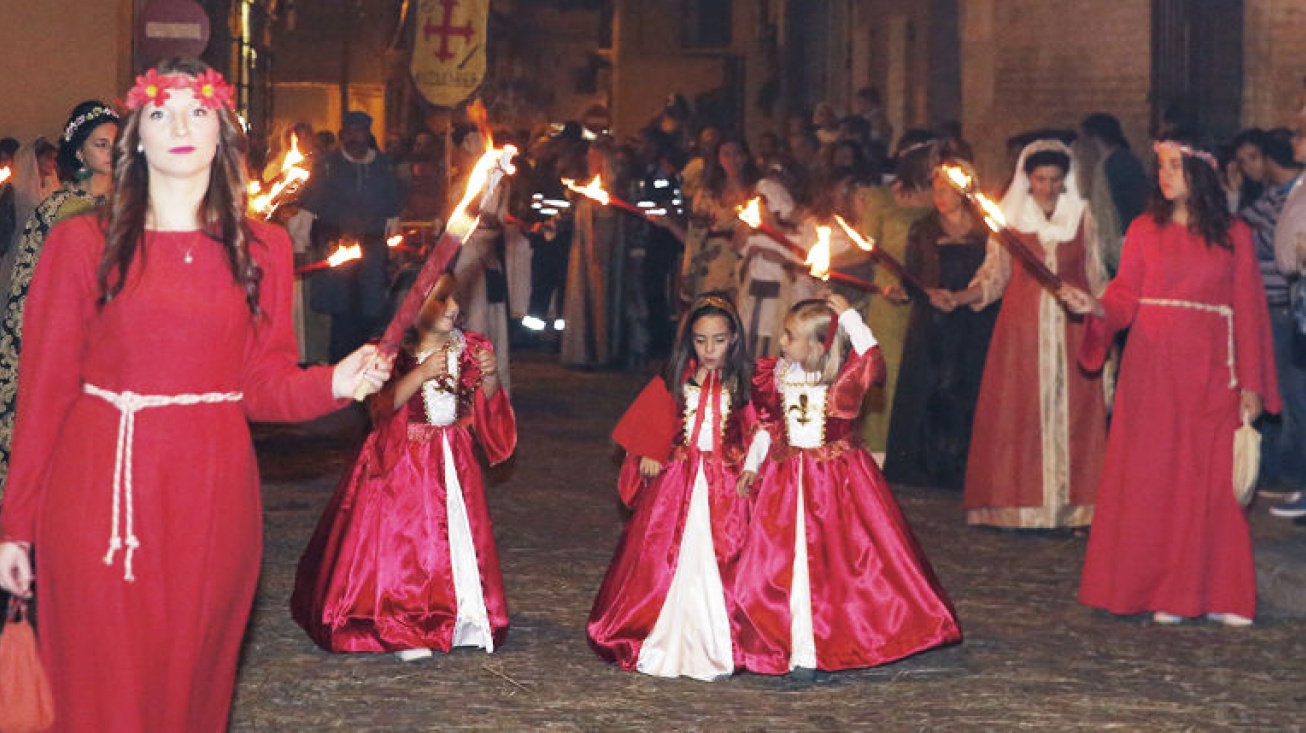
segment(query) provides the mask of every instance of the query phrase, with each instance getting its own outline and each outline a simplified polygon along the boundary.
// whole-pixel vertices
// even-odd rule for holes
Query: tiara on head
[[[128,110],[136,110],[148,103],[160,106],[170,98],[172,90],[190,89],[202,107],[212,109],[223,107],[234,110],[234,88],[224,80],[221,74],[214,70],[207,70],[193,77],[181,73],[159,74],[157,69],[151,69],[136,78],[136,83],[129,91],[124,104]]]
[[[120,118],[111,108],[103,105],[98,105],[79,115],[68,123],[63,134],[62,138],[65,143],[69,143],[80,128],[84,125],[97,120],[104,122],[118,122]]]
[[[937,147],[939,141],[935,139],[931,139],[925,141],[914,143],[903,148],[896,153],[895,157],[902,157],[922,149],[929,148],[933,148]]]
[[[704,307],[713,307],[728,313],[735,313],[736,309],[733,303],[721,296],[717,295],[703,295],[698,298],[691,310],[697,310]]]
[[[1052,138],[1040,138],[1027,144],[1023,150],[1026,154],[1031,154],[1039,152],[1057,152],[1062,153],[1068,156],[1072,155],[1072,151],[1070,147],[1058,139]]]
[[[1207,163],[1210,167],[1218,172],[1219,166],[1217,159],[1211,154],[1205,151],[1172,140],[1156,141],[1153,145],[1154,153],[1158,154],[1163,150],[1178,151],[1183,157],[1195,157]]]

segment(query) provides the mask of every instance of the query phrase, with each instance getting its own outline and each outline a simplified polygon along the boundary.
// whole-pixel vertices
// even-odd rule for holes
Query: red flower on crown
[[[234,110],[234,88],[225,81],[220,73],[210,69],[197,76],[189,85],[202,107],[214,109],[224,106]]]
[[[135,110],[149,103],[161,105],[171,97],[171,90],[190,89],[201,106],[205,108],[216,109],[224,106],[234,110],[234,90],[217,71],[208,70],[193,78],[183,74],[160,75],[156,69],[150,69],[143,75],[137,77],[135,85],[129,90],[124,105],[128,110]]]
[[[178,88],[178,78],[172,75],[164,76],[159,74],[156,69],[150,69],[145,74],[136,77],[136,84],[129,91],[124,105],[130,110],[138,109],[148,103],[162,105],[170,96],[169,89]]]

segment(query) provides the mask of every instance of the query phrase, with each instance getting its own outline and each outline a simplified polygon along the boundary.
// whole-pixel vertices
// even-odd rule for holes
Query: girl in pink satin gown
[[[628,451],[619,486],[622,499],[633,511],[594,604],[587,627],[590,643],[600,656],[625,668],[656,676],[710,680],[732,675],[740,660],[734,627],[733,569],[748,522],[747,490],[770,443],[765,433],[757,430],[748,397],[751,360],[744,345],[742,325],[734,306],[719,291],[699,296],[682,323],[675,350],[664,377],[654,378],[621,420],[612,437]]]
[[[446,274],[438,281],[426,301],[395,365],[395,378],[373,399],[373,429],[328,506],[299,565],[291,607],[295,619],[324,650],[348,652],[396,652],[405,662],[430,657],[432,649],[472,646],[492,652],[503,643],[508,627],[507,605],[474,441],[479,442],[490,464],[500,463],[512,455],[516,442],[515,417],[505,391],[499,386],[494,352],[486,337],[454,327],[459,312],[453,276]]]
[[[831,294],[827,300],[801,301],[790,310],[781,339],[783,357],[759,360],[753,383],[753,405],[777,447],[761,475],[748,534],[734,577],[744,667],[761,674],[784,674],[797,668],[830,671],[884,664],[934,647],[962,640],[954,610],[903,517],[877,465],[861,445],[854,424],[866,390],[884,378],[884,363],[871,331],[843,297]]]

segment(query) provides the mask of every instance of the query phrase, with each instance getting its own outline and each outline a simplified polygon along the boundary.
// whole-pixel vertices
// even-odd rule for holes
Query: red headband
[[[832,349],[832,346],[838,334],[839,325],[839,315],[832,312],[830,320],[827,329],[826,337],[824,342],[828,351]]]
[[[135,110],[149,103],[160,106],[172,96],[170,90],[190,89],[202,107],[212,109],[223,107],[234,110],[234,90],[217,71],[207,70],[194,77],[181,73],[158,74],[157,69],[150,69],[143,75],[136,77],[136,83],[128,92],[124,105],[128,110]]]

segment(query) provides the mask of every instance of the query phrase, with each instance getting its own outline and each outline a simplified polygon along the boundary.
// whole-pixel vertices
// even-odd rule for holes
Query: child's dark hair
[[[748,401],[753,367],[753,362],[746,346],[741,319],[734,305],[727,294],[721,291],[710,291],[697,297],[680,323],[674,348],[663,378],[679,409],[684,409],[684,374],[695,358],[693,325],[701,318],[714,315],[725,318],[734,337],[727,352],[721,371],[721,383],[731,395],[732,404],[741,405]]]

